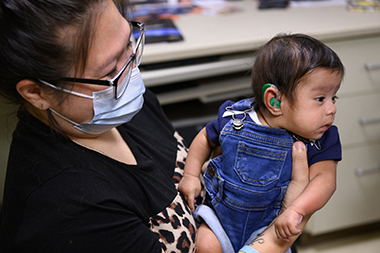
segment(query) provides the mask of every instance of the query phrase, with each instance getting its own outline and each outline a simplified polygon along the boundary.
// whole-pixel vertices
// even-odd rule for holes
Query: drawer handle
[[[365,63],[364,66],[366,70],[379,70],[380,68],[380,64],[377,64]]]
[[[380,166],[376,168],[365,169],[357,168],[355,168],[354,173],[356,176],[360,176],[364,175],[377,173],[380,172]]]
[[[376,123],[380,123],[380,117],[376,118],[371,118],[367,119],[363,118],[360,117],[358,120],[359,124],[363,125],[367,125]]]

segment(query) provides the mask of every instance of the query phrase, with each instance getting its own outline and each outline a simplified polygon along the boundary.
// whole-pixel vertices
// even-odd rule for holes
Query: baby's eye
[[[336,97],[335,95],[332,99],[333,103],[335,104],[338,99],[337,95]]]
[[[315,99],[319,102],[323,102],[325,99],[325,97],[320,97]]]

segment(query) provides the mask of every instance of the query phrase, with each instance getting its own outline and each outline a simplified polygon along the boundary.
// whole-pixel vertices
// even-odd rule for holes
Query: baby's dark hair
[[[294,92],[296,88],[300,83],[304,77],[316,68],[323,68],[328,69],[334,72],[340,73],[343,79],[345,69],[337,54],[330,48],[318,40],[307,35],[303,34],[279,34],[273,38],[258,50],[254,65],[252,71],[252,96],[256,98],[253,105],[256,110],[264,109],[265,106],[261,98],[262,90],[263,86],[267,83],[276,85],[280,93],[289,99],[290,103],[294,103]]]

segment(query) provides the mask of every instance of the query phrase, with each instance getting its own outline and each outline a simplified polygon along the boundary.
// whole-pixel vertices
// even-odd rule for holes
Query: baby
[[[199,177],[203,166],[211,155],[211,159],[204,174],[207,194],[205,204],[215,212],[236,253],[254,232],[265,227],[274,221],[277,237],[285,240],[302,232],[297,227],[305,215],[310,215],[325,205],[336,189],[336,167],[341,158],[341,147],[337,127],[332,125],[336,114],[336,98],[344,73],[344,66],[335,52],[319,41],[307,35],[301,34],[286,35],[282,34],[273,38],[259,50],[252,71],[252,97],[237,102],[225,101],[219,109],[218,118],[207,124],[194,139],[190,147],[185,167],[184,175],[179,185],[179,189],[193,211],[194,209],[194,198],[199,195],[201,188]],[[300,196],[279,215],[283,197],[291,178],[291,149],[294,141],[303,141],[307,146],[310,183]],[[200,211],[194,214],[203,220],[197,232],[197,252],[201,252],[204,246],[210,252],[221,252],[222,246],[216,236],[210,236],[213,232],[208,224],[214,221]]]

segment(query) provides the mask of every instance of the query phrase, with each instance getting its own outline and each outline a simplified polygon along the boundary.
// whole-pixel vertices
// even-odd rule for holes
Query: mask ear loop
[[[76,126],[79,124],[69,119],[57,112],[51,108],[48,109],[58,116],[67,121],[71,123],[75,126]]]

